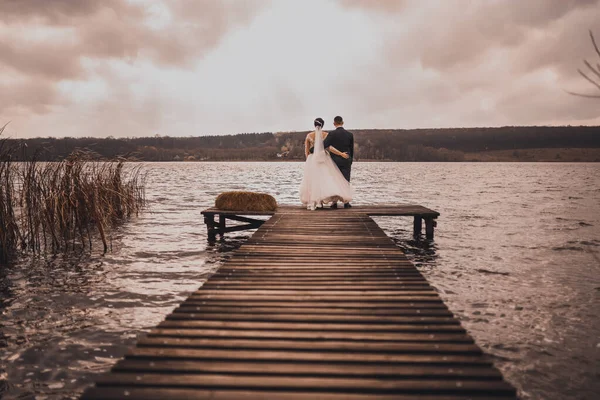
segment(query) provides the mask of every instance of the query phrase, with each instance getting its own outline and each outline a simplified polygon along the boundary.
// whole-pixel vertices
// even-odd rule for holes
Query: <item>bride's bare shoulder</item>
[[[309,138],[313,139],[315,137],[315,133],[316,132],[312,131],[307,134],[307,138]]]
[[[322,131],[322,134],[324,138],[328,135],[328,132],[326,131]]]

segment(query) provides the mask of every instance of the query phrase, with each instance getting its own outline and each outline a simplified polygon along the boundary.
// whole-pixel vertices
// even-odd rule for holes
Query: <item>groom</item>
[[[351,169],[354,153],[354,138],[352,133],[344,129],[344,122],[342,116],[336,116],[334,119],[334,126],[337,128],[332,132],[330,132],[324,140],[324,147],[326,150],[330,146],[332,146],[341,152],[348,153],[349,157],[347,160],[342,157],[331,153],[331,157],[347,181],[350,182]],[[343,208],[349,208],[351,207],[350,203],[345,203]],[[337,208],[337,202],[333,202],[332,208]]]

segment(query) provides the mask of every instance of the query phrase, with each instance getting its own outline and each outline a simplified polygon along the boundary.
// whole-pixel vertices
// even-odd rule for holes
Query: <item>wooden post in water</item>
[[[425,219],[426,231],[426,238],[429,240],[433,240],[434,236],[434,228],[436,224],[434,219],[430,217],[426,217]]]
[[[420,216],[415,216],[414,219],[414,225],[413,236],[417,239],[420,235],[422,231],[422,217]]]
[[[220,214],[219,217],[219,234],[223,239],[225,232],[226,234],[226,216],[222,214]]]
[[[214,214],[204,214],[204,221],[207,226],[207,232],[208,240],[212,242],[216,240],[216,234],[215,225]]]

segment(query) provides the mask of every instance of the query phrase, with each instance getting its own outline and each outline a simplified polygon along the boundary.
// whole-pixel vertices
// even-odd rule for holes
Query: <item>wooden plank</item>
[[[395,354],[481,354],[479,347],[471,343],[437,343],[399,342],[395,343],[371,341],[366,342],[350,341],[291,340],[275,339],[266,340],[261,338],[247,339],[203,338],[146,337],[138,341],[138,347],[160,347],[164,348],[171,347],[195,349],[199,348],[216,349],[234,349],[239,350],[246,349],[281,350],[325,351],[349,353],[354,352],[359,352]]]
[[[417,365],[413,366],[393,365],[362,365],[339,363],[322,364],[318,363],[308,363],[272,362],[264,363],[249,361],[213,361],[161,360],[150,362],[143,360],[125,359],[118,362],[113,370],[121,372],[157,372],[180,373],[199,373],[260,374],[270,375],[341,376],[367,376],[393,378],[411,377],[415,378],[426,377],[430,379],[468,379],[472,380],[483,379],[502,379],[501,374],[495,369],[461,366],[451,368],[432,365]]]
[[[286,295],[281,296],[273,295],[229,295],[226,293],[218,293],[220,294],[207,295],[193,294],[190,299],[199,301],[206,300],[214,300],[251,301],[269,301],[274,305],[280,302],[287,302],[291,301],[300,302],[338,302],[342,303],[349,302],[358,302],[362,301],[369,302],[378,302],[382,304],[396,303],[403,301],[408,303],[413,302],[425,302],[429,301],[439,303],[443,301],[436,295],[426,296],[392,295],[382,296],[376,296],[358,295],[352,296],[344,295],[335,296],[325,295],[294,295],[296,296]]]
[[[483,392],[492,390],[498,393],[507,395],[514,394],[514,389],[502,381],[496,379],[484,380],[457,380],[409,379],[395,380],[353,377],[351,379],[333,377],[271,376],[212,374],[188,374],[166,375],[151,373],[140,374],[123,372],[116,372],[100,378],[97,382],[98,386],[116,385],[197,388],[231,388],[258,389],[313,390],[373,393],[396,393],[401,391],[405,393],[452,394],[462,394],[470,392]]]
[[[391,310],[409,307],[416,309],[442,309],[447,310],[446,305],[438,298],[428,298],[428,301],[399,301],[382,303],[380,302],[366,302],[368,301],[354,302],[341,301],[335,302],[311,302],[279,301],[275,302],[271,301],[250,300],[246,301],[235,301],[227,299],[223,300],[200,300],[188,298],[182,305],[191,306],[197,305],[206,307],[219,306],[238,308],[251,307],[275,307],[279,309],[283,309],[291,307],[319,311],[319,309],[324,308],[340,310],[352,309],[373,311],[378,310]]]
[[[180,320],[170,319],[171,315],[164,321],[157,325],[162,328],[187,328],[191,329],[204,328],[217,328],[238,329],[261,330],[269,330],[324,331],[328,330],[332,331],[355,332],[464,332],[458,321],[452,323],[430,324],[420,324],[416,323],[410,324],[392,324],[328,323],[318,322],[310,323],[286,322],[242,321],[223,321],[201,320]]]
[[[350,303],[373,304],[377,307],[391,306],[392,304],[409,303],[423,303],[427,302],[443,304],[439,296],[365,296],[329,296],[325,295],[319,296],[256,296],[229,296],[225,295],[221,296],[215,295],[208,296],[192,295],[188,299],[192,301],[201,302],[215,301],[246,302],[261,302],[265,305],[268,301],[272,305],[277,305],[290,302],[301,303],[310,302],[308,303],[319,302],[334,304],[339,303],[346,304]]]
[[[334,258],[339,260],[342,250],[344,256],[354,256],[351,258],[363,256],[366,258],[376,256],[386,256],[392,259],[407,260],[404,255],[391,248],[375,247],[361,249],[351,246],[327,246],[322,242],[318,242],[313,245],[308,245],[300,243],[304,249],[290,249],[286,250],[284,246],[271,246],[265,245],[261,250],[243,249],[239,250],[233,257],[249,257],[278,255],[290,257],[310,257],[317,258],[317,260]]]
[[[324,274],[331,272],[336,273],[348,274],[355,273],[361,273],[361,271],[366,274],[380,273],[395,274],[399,276],[403,274],[414,275],[419,275],[419,273],[410,267],[401,265],[393,266],[392,263],[384,264],[365,263],[354,266],[339,265],[325,263],[319,264],[298,262],[294,263],[289,262],[280,264],[276,267],[265,262],[255,263],[233,263],[225,270],[228,272],[232,270],[250,270],[256,272],[264,272],[266,271],[291,273],[295,272],[302,273],[310,272],[314,274],[320,271]]]
[[[271,399],[294,400],[310,399],[329,400],[450,400],[465,400],[465,396],[457,395],[445,395],[399,394],[372,394],[340,393],[307,391],[247,390],[184,389],[162,388],[125,387],[121,386],[112,388],[104,387],[92,388],[85,392],[82,399],[89,400],[106,400],[121,399],[144,400],[203,400],[207,399],[214,400],[258,400]],[[479,396],[471,395],[467,398],[475,400],[482,399],[505,400],[514,400],[515,396],[491,396],[483,394]]]
[[[189,299],[202,300],[222,300],[247,301],[256,300],[277,302],[280,301],[294,301],[299,302],[308,301],[312,302],[325,301],[351,302],[364,301],[378,302],[385,303],[401,301],[409,302],[418,301],[425,301],[442,302],[435,292],[422,294],[418,292],[410,294],[398,294],[398,292],[390,292],[390,294],[378,295],[363,294],[369,292],[363,292],[351,295],[341,292],[337,295],[315,293],[309,294],[298,294],[294,295],[288,294],[262,294],[250,293],[236,294],[226,293],[222,291],[213,291],[216,293],[210,294],[199,292],[191,295]]]
[[[348,262],[338,262],[325,260],[319,263],[313,261],[293,260],[270,259],[260,260],[232,260],[227,269],[239,269],[246,268],[254,271],[267,270],[295,271],[303,270],[307,270],[318,273],[320,271],[323,273],[331,272],[344,273],[356,272],[361,273],[385,272],[390,273],[405,273],[416,274],[417,272],[409,265],[402,262],[387,260],[371,261],[373,260],[358,261],[352,264]]]
[[[299,282],[291,280],[253,280],[253,281],[233,279],[214,279],[214,278],[202,285],[202,288],[218,290],[219,289],[235,289],[242,290],[246,289],[251,290],[258,288],[265,290],[304,290],[312,288],[314,290],[330,289],[331,290],[347,290],[351,289],[360,290],[396,290],[403,289],[420,290],[424,288],[428,290],[433,290],[433,288],[425,279],[401,280],[402,279],[379,280],[374,282],[364,281],[334,281],[330,280],[325,282],[312,281],[308,282]]]
[[[319,264],[327,262],[338,264],[350,264],[347,260],[351,258],[355,261],[352,265],[356,265],[357,262],[368,263],[395,263],[401,265],[410,265],[408,260],[401,256],[397,255],[388,254],[381,252],[374,252],[361,254],[357,254],[343,248],[339,249],[340,254],[330,254],[323,256],[319,256],[317,251],[310,254],[278,253],[274,252],[238,254],[232,258],[232,261],[253,262],[270,262],[277,261],[288,262],[296,260],[302,262],[318,263]]]
[[[206,287],[209,285],[239,285],[258,284],[263,283],[267,285],[294,285],[298,287],[314,285],[318,286],[334,281],[336,286],[348,286],[360,284],[371,285],[391,285],[395,284],[410,285],[412,284],[417,285],[430,285],[422,276],[392,276],[385,278],[377,276],[365,277],[350,277],[338,276],[337,279],[330,277],[309,276],[307,277],[282,276],[274,277],[264,274],[263,275],[247,276],[238,276],[232,277],[221,275],[217,276],[213,275],[210,281],[203,284],[202,287]]]
[[[488,366],[492,363],[479,354],[457,355],[433,354],[384,354],[372,352],[354,352],[348,353],[317,351],[268,350],[260,349],[253,350],[241,349],[188,349],[161,347],[137,347],[127,352],[127,357],[132,358],[164,359],[191,359],[196,360],[209,359],[260,361],[318,362],[322,363],[339,362],[365,364],[394,364],[415,365],[419,364],[440,365],[453,365],[457,364],[465,366],[470,365]]]
[[[337,254],[330,254],[320,255],[320,252],[316,250],[310,253],[303,253],[277,252],[271,251],[262,253],[254,252],[245,253],[240,252],[232,257],[235,261],[239,259],[246,261],[259,260],[272,262],[274,257],[278,258],[293,259],[315,263],[330,261],[340,263],[348,263],[347,259],[352,259],[355,261],[374,262],[381,261],[389,262],[393,261],[399,264],[404,264],[408,265],[408,260],[401,254],[386,253],[382,251],[375,251],[363,254],[353,253],[352,251],[340,246]]]
[[[336,280],[346,277],[350,279],[372,278],[370,277],[380,278],[396,277],[399,279],[406,277],[417,277],[423,280],[423,276],[415,269],[404,269],[389,267],[352,269],[344,268],[325,268],[321,269],[315,268],[311,270],[301,270],[291,267],[286,270],[282,268],[275,268],[267,266],[263,268],[243,268],[239,269],[234,266],[229,266],[218,269],[216,276],[234,276],[238,278],[250,277],[254,278],[259,277],[265,277],[278,278],[282,277],[291,278],[313,278],[329,280]]]
[[[234,275],[233,272],[216,274],[212,275],[210,281],[205,282],[203,287],[209,284],[221,284],[225,283],[232,284],[262,283],[291,283],[299,285],[321,284],[326,283],[333,282],[337,285],[350,285],[360,283],[370,284],[387,283],[391,280],[405,284],[416,283],[414,284],[424,283],[428,284],[424,277],[416,274],[402,275],[392,272],[385,278],[375,275],[365,273],[364,275],[356,274],[348,276],[344,274],[329,275],[325,272],[321,275],[317,273],[312,275],[304,276],[296,276],[291,274],[279,275],[274,276],[269,273],[257,274],[259,273],[245,274],[241,270],[240,273]]]
[[[324,285],[320,285],[316,283],[310,284],[268,283],[264,283],[260,285],[261,290],[306,290],[312,290],[316,291],[327,290],[335,291],[376,290],[396,291],[409,290],[414,291],[425,290],[429,291],[433,290],[429,284],[420,282],[398,283],[394,284],[394,280],[389,283],[370,284],[358,284],[354,283],[344,284],[336,283],[331,286]],[[201,287],[213,290],[253,290],[258,286],[247,282],[230,283],[226,281],[222,282],[212,282]]]
[[[234,288],[225,290],[224,288],[215,289],[209,288],[202,288],[192,294],[192,296],[209,297],[227,295],[233,297],[238,296],[275,296],[279,297],[290,296],[323,296],[323,290],[314,289],[306,290],[294,289],[290,290],[270,289],[257,288],[240,290]],[[404,296],[438,296],[431,286],[424,289],[426,290],[419,290],[416,288],[410,288],[406,290],[386,290],[380,289],[376,290],[351,288],[347,290],[334,290],[325,288],[328,296],[360,296],[365,299],[372,298],[381,298]]]
[[[344,248],[339,248],[340,254],[336,255],[330,255],[320,258],[313,253],[312,257],[306,255],[275,253],[237,255],[231,258],[230,266],[239,265],[268,266],[274,269],[285,266],[295,266],[299,264],[316,268],[320,266],[331,268],[339,268],[358,269],[371,266],[376,267],[401,268],[414,270],[414,266],[405,257],[392,256],[388,256],[384,254],[373,254],[357,255],[350,252],[346,254]]]
[[[156,328],[149,332],[148,337],[158,336],[165,337],[186,337],[203,338],[207,337],[218,338],[245,338],[276,339],[303,339],[327,341],[336,340],[353,341],[408,342],[467,343],[473,343],[472,339],[462,331],[445,333],[434,333],[378,332],[330,331],[322,331],[318,330],[308,331],[301,331],[253,330],[249,329],[245,330],[228,329],[224,328],[210,329],[182,329],[176,328],[163,327]]]
[[[255,307],[251,305],[225,306],[193,305],[186,302],[174,310],[174,313],[202,313],[206,314],[213,313],[224,314],[222,313],[241,312],[255,314],[275,314],[284,312],[296,315],[324,315],[328,316],[333,315],[355,315],[359,316],[363,315],[370,316],[412,316],[416,315],[439,316],[452,316],[451,312],[444,308],[421,309],[409,307],[402,307],[381,309],[349,308],[336,308],[328,307],[310,308],[292,307],[284,308],[276,306],[266,307]]]
[[[303,270],[291,269],[293,270],[271,269],[254,269],[242,268],[240,269],[232,268],[215,275],[217,279],[237,279],[241,281],[250,281],[261,282],[265,280],[278,281],[299,282],[303,281],[310,282],[351,282],[362,281],[366,282],[373,281],[386,281],[390,280],[407,281],[411,280],[415,281],[424,280],[424,277],[419,273],[415,271],[396,271],[390,270],[377,271],[365,270],[361,276],[361,272],[342,270],[327,270],[319,274],[319,271]]]
[[[319,314],[282,314],[268,313],[258,314],[238,311],[238,313],[231,312],[226,314],[215,313],[191,312],[176,312],[167,316],[167,320],[198,321],[221,321],[272,322],[296,322],[300,323],[309,322],[344,323],[354,324],[376,322],[380,324],[458,324],[457,320],[451,316],[423,316],[419,315],[407,316],[371,315],[349,315]]]

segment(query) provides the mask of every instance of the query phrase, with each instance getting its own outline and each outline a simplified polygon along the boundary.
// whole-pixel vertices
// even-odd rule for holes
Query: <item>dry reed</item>
[[[241,191],[233,191],[231,192],[226,192],[222,193],[216,198],[215,207],[223,210],[240,211],[275,211],[277,208],[277,203],[274,197],[267,194]]]
[[[109,249],[110,232],[115,225],[138,213],[145,206],[144,179],[140,166],[125,168],[125,159],[107,162],[94,160],[92,154],[80,151],[72,153],[65,161],[45,163],[34,160],[23,163],[13,163],[10,158],[16,149],[4,149],[5,142],[0,142],[0,232],[0,262],[7,262],[21,250],[37,254],[48,252],[68,252],[92,247],[95,237],[99,238],[105,252]]]
[[[12,152],[6,146],[6,140],[0,140],[0,264],[8,262],[13,254],[16,252],[19,235],[19,231],[13,205],[15,197],[14,188],[14,183],[15,169],[11,161]],[[6,125],[0,128],[0,135],[2,134]]]

